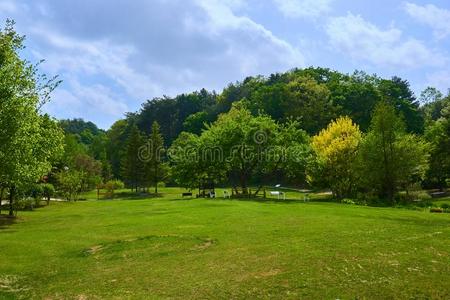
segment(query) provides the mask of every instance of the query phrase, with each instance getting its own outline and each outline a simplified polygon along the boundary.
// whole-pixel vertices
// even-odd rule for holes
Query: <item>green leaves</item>
[[[39,115],[40,97],[45,90],[50,91],[58,85],[54,80],[44,81],[45,76],[39,75],[37,67],[19,57],[18,50],[22,49],[24,38],[18,35],[14,30],[14,22],[8,20],[5,29],[0,32],[0,167],[0,185],[12,187],[23,187],[35,182],[50,171],[52,164],[62,151],[63,135],[61,130],[53,119],[46,115]]]
[[[312,172],[315,181],[326,180],[330,186],[335,196],[341,199],[344,197],[350,197],[354,195],[356,188],[355,163],[357,155],[357,151],[362,139],[362,134],[359,129],[349,117],[342,117],[329,124],[327,128],[323,130],[317,135],[313,137],[312,145],[318,157],[318,163],[321,165],[320,172]],[[321,179],[316,177],[324,177]]]
[[[420,137],[406,133],[405,123],[397,114],[394,107],[386,103],[379,103],[375,110],[370,129],[361,146],[359,163],[361,172],[360,177],[361,184],[369,191],[375,191],[380,198],[393,201],[395,194],[401,187],[406,188],[413,183],[422,180],[428,167],[428,144],[423,141]]]
[[[241,188],[242,192],[246,193],[250,180],[257,179],[262,183],[266,177],[280,171],[284,176],[304,178],[306,160],[303,156],[309,155],[308,136],[304,131],[299,129],[299,123],[295,121],[290,121],[283,125],[276,123],[273,119],[266,115],[253,116],[249,111],[241,106],[235,105],[228,113],[220,115],[217,121],[208,127],[200,136],[183,132],[172,146],[169,152],[173,166],[172,173],[177,182],[192,188],[198,186],[199,182],[206,180],[218,183],[227,179],[231,182],[237,192],[237,187]]]

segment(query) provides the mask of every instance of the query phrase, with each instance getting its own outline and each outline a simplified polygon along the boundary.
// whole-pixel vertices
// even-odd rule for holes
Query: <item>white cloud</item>
[[[408,2],[404,4],[404,9],[408,14],[419,22],[428,26],[432,28],[435,37],[440,39],[444,38],[450,34],[450,10],[444,9],[439,8],[434,5],[430,4],[423,6]]]
[[[294,18],[316,18],[331,10],[331,5],[334,0],[273,0],[278,9],[287,17]]]
[[[431,86],[435,87],[444,93],[450,92],[450,71],[446,70],[443,70],[433,73],[427,75],[427,86]]]
[[[73,78],[63,83],[63,87],[57,89],[52,96],[52,101],[44,107],[45,111],[59,118],[72,118],[78,116],[82,116],[88,120],[96,122],[99,127],[107,129],[110,124],[110,119],[118,119],[123,117],[124,113],[129,109],[126,103],[119,99],[117,99],[117,95],[109,88],[101,84],[81,84],[77,79]]]
[[[446,59],[442,55],[428,48],[423,42],[413,38],[403,38],[403,32],[396,28],[391,28],[384,30],[365,20],[360,16],[349,13],[344,17],[333,18],[326,24],[326,31],[329,37],[332,47],[341,52],[350,56],[353,60],[366,61],[372,64],[387,67],[399,67],[412,68],[428,66],[444,66]]]
[[[32,33],[47,41],[50,51],[47,51],[44,55],[34,50],[35,56],[39,58],[45,58],[47,62],[43,65],[50,73],[67,73],[72,77],[76,75],[101,75],[106,77],[117,83],[131,95],[137,98],[145,99],[150,94],[154,94],[162,91],[155,85],[150,78],[130,68],[127,60],[137,51],[131,46],[124,45],[118,46],[107,40],[102,40],[89,42],[63,36],[53,31],[38,27],[31,30]]]
[[[31,59],[47,59],[42,67],[46,73],[59,75],[66,82],[56,92],[54,101],[48,108],[60,117],[71,113],[73,117],[90,117],[89,107],[102,112],[101,104],[106,115],[110,115],[109,122],[103,121],[103,128],[110,125],[120,109],[137,110],[144,100],[165,95],[170,96],[203,88],[220,90],[230,82],[259,74],[268,74],[306,65],[302,52],[285,40],[278,37],[265,27],[241,13],[250,7],[248,0],[137,0],[133,1],[117,0],[114,5],[106,5],[104,0],[79,1],[61,0],[57,1],[42,0],[19,3],[25,7],[10,14],[18,21],[18,31],[27,35],[28,52],[32,54]],[[134,18],[123,18],[124,10]],[[0,11],[0,16],[10,15]],[[98,97],[96,91],[104,96]],[[85,85],[89,90],[82,90]],[[107,92],[101,87],[108,87]]]
[[[253,75],[260,73],[264,74],[294,67],[301,67],[305,65],[304,57],[300,50],[294,47],[286,41],[277,37],[270,31],[263,26],[244,16],[239,16],[235,15],[229,6],[217,0],[197,0],[198,5],[204,9],[208,16],[207,25],[202,22],[191,24],[191,29],[207,33],[212,39],[219,39],[225,42],[225,51],[220,59],[225,61],[230,60],[230,64],[234,60],[239,66],[240,71],[244,76]]]

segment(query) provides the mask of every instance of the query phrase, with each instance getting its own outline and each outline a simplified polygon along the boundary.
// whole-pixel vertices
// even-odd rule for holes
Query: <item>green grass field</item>
[[[450,214],[432,214],[428,212],[391,208],[375,208],[314,201],[303,203],[301,194],[293,193],[287,195],[293,201],[200,199],[181,199],[179,189],[164,188],[162,198],[122,200],[82,201],[74,203],[55,203],[32,212],[20,212],[16,224],[0,226],[0,299],[133,299],[164,298],[193,299],[217,298],[342,299],[450,299]],[[87,198],[95,198],[95,193],[90,193]]]

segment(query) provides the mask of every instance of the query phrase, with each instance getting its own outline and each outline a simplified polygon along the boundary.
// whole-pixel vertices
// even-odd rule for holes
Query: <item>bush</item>
[[[425,191],[420,191],[416,192],[416,199],[423,201],[431,200],[432,198],[430,194]]]
[[[28,197],[27,198],[17,199],[13,202],[13,206],[15,211],[33,210],[34,209],[36,200],[34,198]]]
[[[416,206],[421,207],[431,207],[433,206],[433,202],[430,200],[424,200],[426,201],[421,201],[416,203]]]
[[[123,189],[125,186],[123,182],[119,180],[111,180],[107,182],[106,182],[102,187],[107,190],[107,197],[111,197],[111,199],[114,195],[114,191],[118,189]]]
[[[340,202],[344,204],[354,205],[356,204],[355,201],[354,201],[350,199],[344,198],[346,199],[344,199]]]
[[[439,207],[432,207],[434,208],[430,208],[430,212],[435,213],[443,213],[444,211],[444,209]]]
[[[33,184],[29,189],[27,193],[26,191],[26,196],[31,196],[32,199],[34,199],[35,205],[36,207],[40,206],[40,203],[42,199],[44,192],[42,185],[38,184]]]
[[[166,186],[165,182],[158,182],[157,186],[159,187],[157,188],[165,188]]]
[[[446,203],[443,203],[441,206],[441,208],[446,209],[446,210],[450,208],[450,205]]]
[[[358,193],[357,198],[357,200],[358,204],[365,205],[373,206],[377,207],[381,207],[386,206],[386,202],[382,200],[372,193]]]
[[[47,184],[42,184],[43,191],[43,195],[46,199],[47,200],[47,204],[49,204],[50,199],[55,193],[55,187],[51,184],[45,183]]]

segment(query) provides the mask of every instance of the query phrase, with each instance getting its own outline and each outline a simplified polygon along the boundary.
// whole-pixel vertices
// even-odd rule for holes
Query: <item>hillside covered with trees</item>
[[[450,177],[450,97],[431,87],[416,97],[407,80],[398,77],[383,78],[360,71],[347,74],[325,68],[312,67],[263,76],[249,77],[228,85],[220,92],[201,90],[176,96],[151,99],[145,102],[139,111],[127,113],[123,119],[117,121],[107,130],[101,130],[94,123],[78,119],[56,121],[39,110],[50,98],[50,93],[60,84],[57,77],[49,79],[43,75],[38,75],[38,68],[19,57],[18,52],[23,46],[24,38],[15,33],[12,22],[1,32],[1,57],[0,158],[1,169],[0,182],[2,199],[26,199],[30,196],[43,194],[46,186],[48,197],[55,190],[68,199],[76,199],[78,194],[102,186],[126,186],[137,192],[149,192],[149,187],[157,188],[161,184],[180,185],[190,189],[197,188],[205,182],[217,185],[232,185],[235,195],[248,196],[256,195],[264,185],[282,184],[297,187],[331,189],[336,198],[376,199],[388,203],[395,203],[400,191],[418,190],[422,188],[444,190]]]

